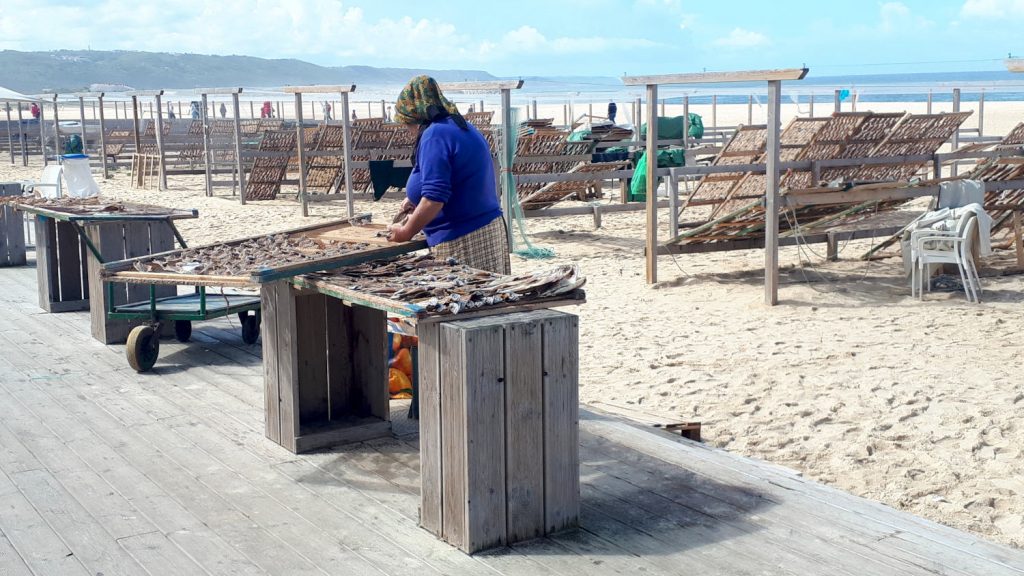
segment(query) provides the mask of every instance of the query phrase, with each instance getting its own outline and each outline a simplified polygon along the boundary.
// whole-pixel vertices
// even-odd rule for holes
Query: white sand
[[[581,316],[581,397],[584,402],[601,402],[703,423],[703,437],[710,444],[788,466],[836,487],[1005,543],[1024,547],[1024,388],[1020,376],[1022,346],[1018,339],[1024,276],[984,278],[983,305],[965,304],[962,294],[933,294],[923,303],[910,298],[897,257],[865,264],[856,258],[870,246],[870,241],[850,243],[835,264],[810,254],[810,265],[802,265],[797,249],[782,249],[781,306],[763,306],[761,250],[660,258],[660,285],[646,287],[643,274],[641,213],[604,215],[604,228],[594,231],[590,216],[529,221],[534,242],[556,249],[558,260],[577,261],[588,278],[588,304],[573,310]],[[204,197],[201,177],[171,177],[169,192],[129,190],[123,171],[101,185],[105,196],[199,210],[202,217],[179,226],[192,244],[278,230],[344,215],[344,202],[311,204],[312,217],[303,220],[293,199],[240,205],[228,196]],[[1024,117],[1024,104],[988,103],[985,132],[1002,134]],[[41,166],[12,167],[3,159],[0,181],[31,179],[39,174]],[[374,204],[359,199],[356,209],[387,217],[395,207],[394,199]],[[514,271],[550,264],[513,258]],[[1004,266],[1012,260],[1004,253],[994,260]],[[746,117],[745,105],[731,112]]]

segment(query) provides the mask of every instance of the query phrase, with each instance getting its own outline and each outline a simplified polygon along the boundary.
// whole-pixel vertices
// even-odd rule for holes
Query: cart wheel
[[[174,328],[176,339],[180,342],[184,343],[189,341],[192,331],[192,323],[187,320],[176,320],[174,324]]]
[[[146,372],[154,366],[159,354],[159,336],[151,325],[136,326],[129,334],[126,347],[126,354],[129,365],[137,372]]]
[[[243,342],[250,345],[256,343],[260,333],[260,323],[258,318],[253,315],[247,315],[242,322],[242,336]]]

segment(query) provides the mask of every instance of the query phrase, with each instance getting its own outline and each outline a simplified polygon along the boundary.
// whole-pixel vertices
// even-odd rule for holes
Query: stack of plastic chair
[[[925,228],[912,231],[911,237],[912,257],[912,269],[911,288],[913,297],[916,289],[917,296],[923,300],[923,291],[931,291],[930,264],[954,264],[958,267],[967,300],[973,302],[980,302],[981,284],[973,259],[973,238],[977,231],[977,219],[974,214],[966,213],[958,219],[955,230],[944,231]]]

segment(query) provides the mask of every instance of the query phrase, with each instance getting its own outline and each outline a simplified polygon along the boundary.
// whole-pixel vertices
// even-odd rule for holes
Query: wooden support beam
[[[241,130],[240,126],[239,109],[239,93],[231,93],[233,109],[233,124],[236,168],[238,176],[240,204],[245,204],[246,182],[246,178],[242,155]]]
[[[159,190],[166,190],[167,186],[165,164],[165,156],[163,142],[163,114],[161,101],[162,93],[155,95],[156,108],[157,107],[155,119],[156,119],[155,134],[158,152],[159,181],[158,186]]]
[[[780,80],[772,80],[768,86],[768,118],[767,125],[766,176],[765,215],[766,219],[765,270],[765,303],[771,306],[777,305],[779,276],[778,263],[778,212],[780,145],[781,85]]]
[[[341,93],[345,94],[353,92],[357,89],[355,84],[348,84],[346,85],[318,85],[296,86],[288,86],[281,88],[281,92],[294,94],[305,93]]]
[[[109,174],[107,157],[105,143],[105,117],[103,95],[102,92],[98,97],[98,101],[99,107],[98,111],[99,119],[99,143],[101,163],[104,181],[109,178]]]
[[[656,174],[657,162],[657,136],[658,130],[655,105],[648,105],[646,157],[647,166],[646,183],[646,277],[647,283],[652,284],[657,282],[657,204],[656,198],[657,178]],[[650,82],[647,86],[647,102],[652,103],[657,101],[658,84]]]
[[[439,83],[439,87],[446,92],[472,91],[483,92],[500,92],[504,90],[513,90],[522,88],[524,80],[506,80],[504,81],[485,81],[477,82],[473,81],[467,82],[445,82]],[[481,102],[481,112],[483,107]]]
[[[21,104],[17,103],[17,110],[19,133],[19,149],[21,154],[23,166],[27,166],[27,148],[25,135],[22,128],[23,124],[23,118]]]
[[[132,120],[133,134],[134,150],[135,154],[142,154],[141,145],[141,140],[139,126],[139,120],[138,97],[132,94],[131,98],[133,110],[132,111]]]
[[[40,111],[39,120],[40,148],[43,159],[44,167],[48,165],[48,161],[46,145],[45,128],[45,106],[39,106],[39,113]]]
[[[9,102],[5,102],[6,121],[7,121],[6,127],[11,166],[15,164],[15,159],[11,126],[11,108]]]
[[[809,70],[805,68],[795,68],[793,69],[759,70],[751,71],[715,72],[638,76],[628,76],[622,77],[623,84],[631,86],[661,84],[727,83],[736,82],[767,81],[802,80]]]
[[[501,97],[501,116],[502,128],[500,172],[501,173],[500,186],[501,199],[506,218],[512,218],[512,211],[513,205],[512,198],[516,191],[514,184],[510,183],[509,175],[513,161],[512,142],[513,129],[511,115],[510,88],[502,88],[500,93]],[[507,240],[510,251],[513,245],[513,226],[509,225],[506,229]]]
[[[213,157],[210,142],[210,120],[208,112],[208,95],[204,92],[201,96],[201,111],[202,133],[204,157],[204,175],[206,191],[207,197],[213,197],[212,166],[212,161]]]
[[[303,217],[308,217],[308,207],[306,175],[305,158],[305,149],[302,104],[302,92],[297,91],[293,93],[297,118],[296,124],[297,138],[297,150],[299,169],[299,190],[298,195],[301,207],[301,213]]]
[[[342,117],[341,119],[343,130],[343,150],[344,154],[343,163],[343,167],[346,195],[346,200],[347,214],[350,218],[355,216],[354,201],[354,190],[352,184],[352,155],[351,126],[349,112],[349,97],[347,92],[340,92]]]

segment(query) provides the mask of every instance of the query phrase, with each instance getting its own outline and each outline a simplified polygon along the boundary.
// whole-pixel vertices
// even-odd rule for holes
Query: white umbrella
[[[0,86],[0,102],[44,102],[42,100],[16,92],[12,90]]]

